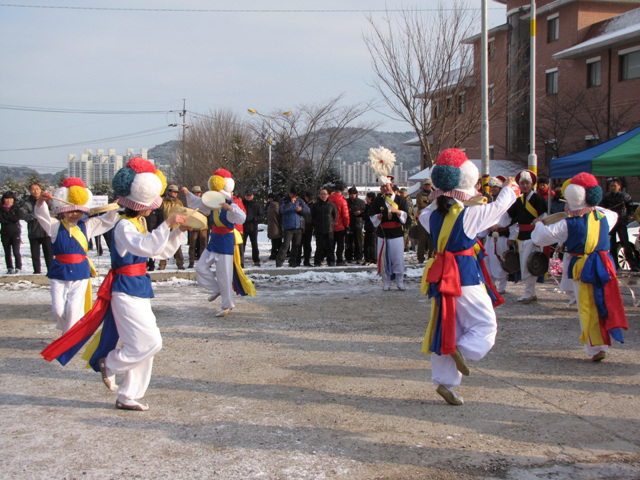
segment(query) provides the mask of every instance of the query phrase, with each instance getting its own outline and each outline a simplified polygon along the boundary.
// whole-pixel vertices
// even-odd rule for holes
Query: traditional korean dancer
[[[160,196],[166,185],[166,178],[151,162],[135,156],[121,169],[117,172],[112,182],[119,204],[125,208],[125,213],[115,227],[112,239],[111,252],[112,268],[101,286],[96,303],[91,311],[70,330],[41,353],[49,361],[56,357],[64,366],[82,346],[103,322],[103,328],[100,334],[95,336],[83,355],[95,371],[100,371],[105,385],[112,391],[117,391],[116,409],[147,411],[149,406],[140,402],[149,385],[154,355],[161,349],[162,341],[150,303],[153,294],[150,277],[146,272],[147,259],[151,256],[160,259],[170,258],[187,240],[183,232],[189,228],[181,225],[188,219],[183,215],[173,215],[148,234],[143,217],[160,206],[162,200]],[[123,374],[124,378],[120,388],[116,383],[116,374]],[[121,342],[121,348],[116,348],[118,337]]]
[[[252,282],[245,276],[241,266],[241,258],[238,246],[242,241],[242,237],[236,229],[236,225],[243,224],[246,218],[246,214],[233,200],[232,194],[235,184],[229,171],[222,169],[217,169],[207,182],[211,191],[218,192],[224,197],[224,201],[215,206],[205,204],[209,195],[206,194],[201,198],[183,189],[189,208],[198,209],[201,213],[209,215],[209,224],[211,228],[208,244],[195,267],[197,283],[210,292],[209,301],[214,301],[221,296],[222,300],[221,308],[216,312],[215,317],[223,317],[230,313],[234,307],[232,295],[232,287],[237,294],[254,296],[256,292]],[[215,264],[215,273],[210,269]]]
[[[53,196],[48,192],[43,192],[36,202],[33,214],[47,235],[51,237],[53,258],[47,276],[50,280],[50,288],[52,300],[52,309],[56,319],[56,327],[66,333],[91,307],[92,299],[90,278],[97,275],[91,260],[87,257],[88,239],[101,235],[112,228],[119,217],[117,211],[112,211],[100,216],[85,219],[90,212],[89,206],[92,199],[92,193],[79,178],[71,177],[64,180],[63,185],[55,191]],[[50,216],[49,209],[45,203],[52,200],[52,207],[59,220]]]
[[[423,353],[432,354],[432,380],[437,387],[436,392],[452,405],[460,405],[464,400],[453,391],[461,382],[462,375],[470,375],[465,358],[477,361],[483,358],[493,346],[497,328],[496,317],[475,250],[479,233],[497,223],[516,198],[512,179],[507,179],[502,190],[492,203],[465,207],[465,202],[478,195],[474,187],[480,175],[477,168],[459,149],[447,149],[440,154],[431,173],[433,183],[437,189],[434,193],[435,201],[420,213],[419,221],[432,236],[437,253],[435,257],[428,260],[423,277],[422,291],[432,299],[432,312],[422,348]]]
[[[564,189],[563,195],[567,201],[567,212],[569,217],[547,226],[541,220],[535,221],[535,228],[532,233],[532,239],[535,244],[544,246],[562,242],[571,256],[568,267],[568,277],[573,280],[573,292],[577,302],[582,329],[580,340],[585,346],[587,355],[596,363],[604,360],[611,345],[611,338],[623,343],[622,329],[626,330],[628,326],[617,278],[615,265],[609,252],[610,246],[609,233],[617,221],[617,213],[598,206],[602,198],[602,191],[595,177],[588,173],[580,173],[572,178],[570,183]]]

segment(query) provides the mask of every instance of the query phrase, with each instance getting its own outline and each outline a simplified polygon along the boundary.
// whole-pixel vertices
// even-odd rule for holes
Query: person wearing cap
[[[508,273],[502,268],[501,261],[503,255],[508,249],[509,227],[512,222],[511,218],[508,213],[504,213],[498,222],[489,229],[489,234],[486,239],[485,247],[487,254],[487,258],[488,270],[499,294],[505,294],[508,278]],[[505,176],[498,176],[489,178],[488,185],[490,189],[491,202],[495,201],[500,193],[506,180]]]
[[[47,235],[52,238],[52,252],[54,257],[47,274],[50,281],[50,288],[52,300],[52,308],[56,321],[56,327],[66,333],[90,308],[92,304],[90,277],[98,275],[87,255],[89,239],[103,234],[112,228],[118,219],[118,211],[114,210],[100,216],[84,219],[85,215],[89,215],[92,194],[81,179],[74,177],[68,177],[52,196],[49,192],[42,192],[35,205],[33,214]],[[54,213],[60,220],[51,217],[47,202],[51,202]]]
[[[208,226],[206,226],[202,229],[197,230],[195,229],[191,229],[188,234],[189,238],[189,248],[188,252],[189,256],[189,261],[188,268],[194,268],[195,262],[200,256],[206,247],[208,240],[207,236],[208,234]],[[194,186],[191,191],[195,196],[202,197],[202,190],[200,186]]]
[[[404,255],[404,232],[403,227],[408,217],[408,210],[405,198],[394,193],[392,176],[378,177],[381,194],[373,202],[371,221],[376,228],[377,244],[378,272],[382,278],[384,291],[390,291],[392,281],[396,281],[398,290],[405,291],[404,274],[405,270]]]
[[[112,181],[118,204],[125,209],[113,232],[111,255],[112,267],[102,284],[94,307],[74,327],[44,350],[41,354],[49,361],[56,357],[64,366],[102,323],[102,330],[87,347],[83,357],[96,372],[100,372],[105,386],[117,395],[115,407],[122,410],[145,411],[149,409],[148,404],[141,402],[149,385],[154,357],[162,347],[162,338],[149,300],[154,296],[151,280],[146,271],[148,257],[168,258],[187,241],[183,232],[189,229],[182,225],[188,218],[184,215],[172,215],[150,233],[146,229],[146,223],[142,219],[162,203],[161,193],[166,185],[165,176],[148,160],[134,156],[117,172]],[[122,383],[118,387],[115,375],[124,375]]]
[[[508,247],[516,246],[516,239],[519,253],[521,277],[525,288],[523,296],[518,298],[518,302],[529,303],[537,301],[536,288],[537,276],[532,275],[527,268],[528,259],[534,253],[536,246],[531,239],[531,233],[534,228],[533,221],[537,218],[545,218],[547,209],[547,205],[543,197],[536,193],[534,189],[537,179],[536,175],[531,170],[523,170],[516,175],[515,179],[521,191],[521,195],[508,211],[509,215],[514,222],[510,228],[510,235],[508,241]]]
[[[362,262],[363,252],[363,238],[362,233],[364,212],[366,205],[365,201],[358,197],[358,192],[357,187],[353,186],[348,189],[348,197],[347,202],[349,213],[349,232],[346,238],[345,254],[345,258],[348,263],[358,263]]]
[[[282,221],[283,235],[283,241],[276,259],[276,267],[280,267],[283,265],[287,252],[290,248],[289,267],[298,267],[297,261],[302,241],[302,232],[304,224],[304,215],[311,212],[310,211],[304,200],[299,197],[300,192],[297,186],[291,186],[288,197],[280,206],[280,212]]]
[[[241,266],[239,249],[238,245],[242,242],[242,237],[236,229],[236,225],[245,223],[246,215],[242,208],[234,201],[233,193],[235,182],[227,169],[218,168],[208,180],[208,186],[210,190],[220,193],[224,200],[220,205],[210,207],[205,204],[204,200],[184,190],[189,208],[198,209],[201,213],[208,215],[210,229],[209,242],[196,265],[196,282],[210,293],[209,299],[210,303],[221,297],[221,308],[215,313],[215,317],[223,317],[229,314],[235,306],[233,302],[232,293],[235,289],[237,294],[255,296],[255,288],[249,279],[245,276]],[[215,264],[215,272],[210,268]]]
[[[433,243],[429,234],[425,229],[419,221],[418,224],[418,241],[416,254],[418,263],[424,263],[425,259],[425,254],[427,259],[432,257],[434,254],[434,248]],[[416,218],[418,218],[424,209],[429,206],[431,202],[430,197],[432,191],[432,182],[431,178],[427,178],[422,181],[421,188],[416,197],[416,207],[417,209]]]
[[[8,274],[14,274],[19,273],[22,268],[22,260],[20,250],[21,227],[19,222],[21,218],[21,210],[15,203],[15,194],[11,191],[7,191],[2,196],[0,207],[0,235],[5,255],[5,260]],[[15,259],[15,269],[14,266],[14,257]]]
[[[251,246],[252,260],[255,266],[259,268],[261,264],[259,252],[258,237],[258,225],[262,216],[262,208],[255,200],[255,192],[251,189],[247,189],[244,194],[243,202],[246,212],[246,218],[243,227],[244,227],[242,235],[243,241],[241,249],[242,261],[242,265],[244,268],[244,253],[249,239],[251,242]]]
[[[179,190],[178,185],[172,184],[167,187],[167,190],[162,204],[164,218],[169,218],[171,209],[176,206],[184,206],[182,201],[178,198]],[[174,257],[178,269],[181,270],[185,269],[184,264],[184,257],[181,247],[174,253]],[[160,260],[158,269],[163,270],[166,268],[167,260]]]
[[[573,292],[577,303],[582,330],[580,340],[585,346],[586,355],[594,362],[600,362],[606,358],[612,337],[615,341],[623,342],[622,330],[628,330],[627,321],[619,287],[614,263],[609,251],[610,246],[609,233],[618,220],[618,215],[613,211],[597,206],[602,198],[602,190],[594,176],[588,173],[580,173],[573,177],[570,182],[564,189],[564,196],[567,202],[569,217],[546,226],[541,220],[535,220],[535,228],[530,236],[537,245],[550,245],[563,242],[571,257],[568,267],[569,278],[573,280]]]
[[[438,393],[448,404],[459,405],[464,401],[453,390],[461,384],[462,377],[470,374],[466,359],[480,361],[494,345],[497,329],[496,316],[476,252],[479,233],[496,224],[517,198],[512,188],[503,188],[493,203],[468,206],[464,203],[478,196],[475,185],[479,176],[478,169],[461,150],[453,148],[441,152],[431,172],[431,177],[436,188],[434,202],[420,213],[419,221],[431,235],[437,248],[437,255],[427,262],[420,291],[432,299],[431,316],[422,347],[422,353],[431,354],[432,379]],[[511,185],[510,179],[504,186]]]

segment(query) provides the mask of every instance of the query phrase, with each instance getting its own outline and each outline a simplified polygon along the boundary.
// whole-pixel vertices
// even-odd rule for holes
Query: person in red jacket
[[[329,200],[336,205],[338,216],[334,226],[334,236],[332,248],[335,252],[338,267],[347,265],[343,257],[345,245],[345,234],[350,222],[349,211],[347,202],[342,192],[343,188],[341,184],[337,183],[333,189],[333,193],[329,196]]]

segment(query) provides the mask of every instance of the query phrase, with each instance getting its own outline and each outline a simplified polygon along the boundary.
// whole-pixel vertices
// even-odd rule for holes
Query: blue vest
[[[86,256],[86,253],[76,239],[72,237],[67,229],[61,223],[55,239],[52,243],[52,253],[54,257],[47,274],[47,278],[66,281],[75,281],[90,278],[91,274],[88,260],[85,258],[82,262],[73,264],[65,264],[55,259],[55,255],[68,254],[77,254]],[[87,236],[86,226],[84,220],[79,220],[77,225],[85,236]]]
[[[148,273],[144,275],[128,276],[115,274],[112,286],[112,292],[120,292],[129,295],[141,298],[153,298],[154,294],[152,288],[151,280]],[[141,263],[147,264],[148,257],[135,256],[129,252],[123,257],[117,253],[115,234],[112,238],[110,251],[112,266],[114,270],[121,267]]]
[[[220,208],[219,213],[219,220],[223,225],[225,227],[233,231],[228,233],[214,233],[213,229],[219,225],[214,221],[215,211],[211,211],[209,215],[209,225],[211,225],[212,230],[207,248],[211,252],[230,255],[234,255],[235,243],[235,236],[233,229],[235,228],[235,224],[227,220],[227,215],[228,211]]]
[[[566,219],[568,232],[568,238],[565,243],[568,252],[572,254],[584,254],[585,245],[587,236],[588,218],[591,215],[596,215],[596,211],[577,217],[570,217]],[[597,221],[601,222],[597,245],[594,251],[604,251],[608,252],[610,250],[609,227],[606,215]],[[580,257],[572,256],[569,265],[569,278],[573,279],[573,267]]]
[[[462,255],[455,257],[458,267],[462,286],[469,286],[483,284],[484,279],[480,265],[475,255],[468,256]],[[444,250],[454,253],[466,250],[475,246],[477,242],[477,238],[471,238],[466,235],[463,228],[463,220],[467,210],[466,207],[460,214],[454,224]],[[434,244],[437,248],[442,227],[445,217],[435,210],[430,217],[430,229]]]

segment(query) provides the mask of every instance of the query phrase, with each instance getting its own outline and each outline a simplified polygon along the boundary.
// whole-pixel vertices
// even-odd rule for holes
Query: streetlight
[[[275,116],[271,116],[263,114],[253,109],[248,109],[248,112],[253,115],[253,114],[258,115],[262,117],[267,119],[269,129],[268,146],[268,193],[272,193],[272,137],[272,126],[271,122],[279,115],[288,115],[292,113],[291,111],[287,111]]]

